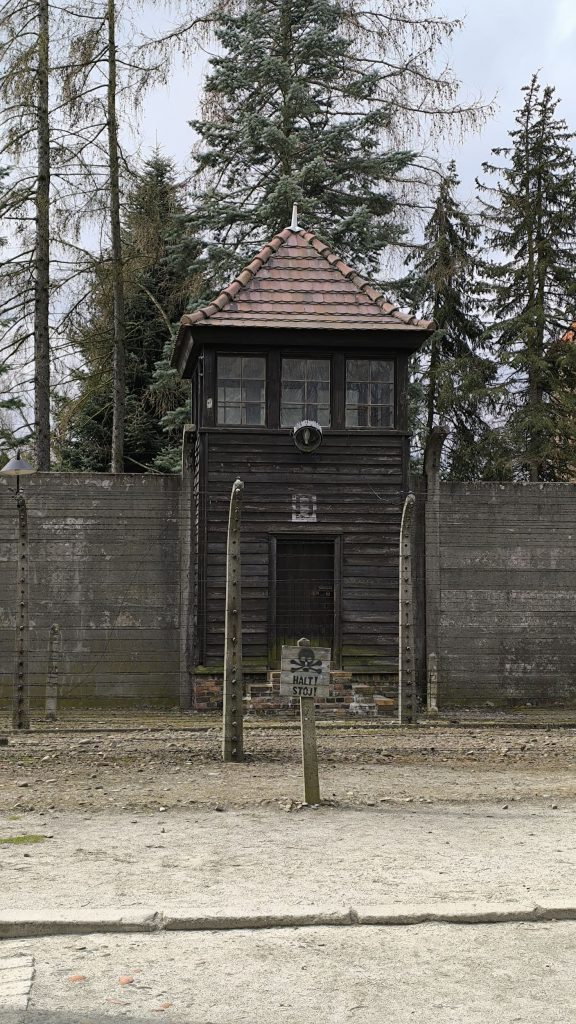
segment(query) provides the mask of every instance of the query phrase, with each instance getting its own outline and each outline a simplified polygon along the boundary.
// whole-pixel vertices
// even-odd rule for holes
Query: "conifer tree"
[[[199,191],[195,219],[196,227],[209,240],[208,262],[219,284],[275,232],[290,223],[292,204],[298,202],[300,223],[318,233],[355,267],[377,271],[382,251],[404,234],[392,189],[414,159],[415,136],[409,139],[407,130],[420,111],[461,121],[478,113],[453,104],[457,85],[449,77],[433,73],[434,54],[439,44],[452,32],[456,24],[429,17],[429,0],[408,0],[402,6],[391,0],[373,7],[334,0],[248,0],[239,13],[222,13],[216,20],[216,34],[223,52],[213,59],[205,87],[204,118],[191,123],[200,139],[196,154]]]
[[[188,236],[187,213],[183,198],[183,186],[177,182],[173,164],[156,153],[147,163],[126,198],[126,209],[122,232],[125,272],[126,382],[125,471],[139,472],[149,470],[173,443],[159,419],[174,407],[185,406],[189,393],[181,381],[170,380],[170,386],[155,384],[156,364],[173,342],[173,327],[183,312],[194,286],[187,269],[198,253],[198,245]],[[82,367],[76,374],[76,395],[61,401],[57,422],[57,448],[61,469],[103,471],[109,467],[113,420],[111,381],[113,376],[114,320],[113,273],[105,257],[94,274],[92,298],[89,309],[78,313],[69,339],[82,356]]]
[[[508,474],[533,480],[567,478],[576,437],[576,347],[558,343],[574,312],[576,284],[576,161],[572,144],[574,135],[556,113],[558,103],[552,87],[542,87],[536,74],[524,89],[524,102],[516,117],[516,128],[510,132],[510,145],[492,150],[500,162],[483,164],[484,172],[497,177],[495,186],[481,185],[487,244],[495,255],[485,263],[487,307],[492,322],[489,333],[503,368],[502,377],[506,387],[501,410],[504,421],[503,434],[511,454]]]
[[[413,266],[411,272],[395,289],[416,310],[435,321],[436,329],[422,353],[418,356],[415,382],[417,393],[416,430],[419,448],[423,451],[432,428],[440,422],[447,424],[450,434],[445,449],[448,475],[454,478],[469,479],[482,475],[490,427],[488,414],[493,403],[490,393],[497,367],[480,345],[483,330],[475,287],[478,275],[480,226],[460,203],[457,193],[459,182],[455,164],[451,162],[441,180],[430,217],[425,227],[423,243],[406,261]]]

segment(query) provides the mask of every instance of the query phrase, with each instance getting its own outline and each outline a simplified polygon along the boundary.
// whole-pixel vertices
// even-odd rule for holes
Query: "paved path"
[[[0,1013],[17,1010],[25,1010],[27,1007],[34,975],[34,961],[32,956],[16,949],[13,955],[4,955],[0,950]]]
[[[2,1018],[3,1024],[102,1024],[112,1019],[145,1022],[164,1020],[182,1024],[296,1024],[311,1020],[316,1024],[451,1024],[570,1024],[576,1020],[576,922],[486,925],[419,925],[403,928],[359,927],[257,932],[160,934],[147,936],[92,936],[34,940],[6,945],[35,957],[37,972],[28,1013]]]
[[[170,913],[184,907],[207,913],[268,913],[306,910],[308,906],[329,907],[484,901],[531,903],[576,900],[576,804],[560,802],[557,810],[542,801],[535,803],[461,805],[387,805],[355,811],[330,808],[292,812],[258,808],[252,811],[94,814],[88,818],[78,814],[5,816],[0,823],[0,837],[41,834],[50,836],[43,843],[0,845],[0,913],[16,909],[53,910],[150,908]],[[23,905],[23,893],[29,894],[29,904]]]

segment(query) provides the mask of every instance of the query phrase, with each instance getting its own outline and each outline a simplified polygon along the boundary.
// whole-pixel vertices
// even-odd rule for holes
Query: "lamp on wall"
[[[293,439],[296,446],[302,452],[309,453],[318,449],[322,442],[323,434],[321,425],[315,421],[309,420],[302,420],[293,427]]]

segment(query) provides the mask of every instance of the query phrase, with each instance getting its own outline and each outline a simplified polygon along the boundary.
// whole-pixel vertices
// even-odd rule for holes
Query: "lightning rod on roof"
[[[298,215],[297,204],[294,202],[292,210],[291,230],[296,231],[300,230],[297,220]]]

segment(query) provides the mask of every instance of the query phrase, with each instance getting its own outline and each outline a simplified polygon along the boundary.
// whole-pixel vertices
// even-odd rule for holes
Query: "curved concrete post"
[[[426,658],[428,682],[427,710],[434,713],[437,709],[439,660],[438,656],[441,595],[440,540],[440,464],[442,448],[448,435],[447,428],[442,425],[433,428],[429,437],[424,456],[424,472],[426,479],[425,527],[426,624]]]
[[[28,573],[28,524],[25,497],[21,494],[17,494],[18,536],[16,629],[12,717],[13,728],[17,730],[28,730],[30,726],[30,702],[28,668],[29,638]]]
[[[232,488],[230,504],[227,546],[225,635],[224,666],[223,711],[223,731],[222,752],[223,760],[227,762],[243,762],[243,695],[242,650],[241,577],[240,536],[241,511],[244,483],[237,478]]]
[[[405,499],[402,516],[400,536],[399,597],[399,670],[398,715],[399,724],[404,724],[408,721],[415,724],[417,720],[417,699],[415,675],[414,642],[413,608],[412,555],[412,532],[414,519],[415,497],[414,493],[409,493]]]
[[[196,643],[196,570],[195,563],[197,555],[196,546],[196,523],[194,490],[196,427],[188,423],[183,429],[180,507],[180,666],[179,703],[182,710],[191,709],[193,702],[193,682],[194,658]]]

